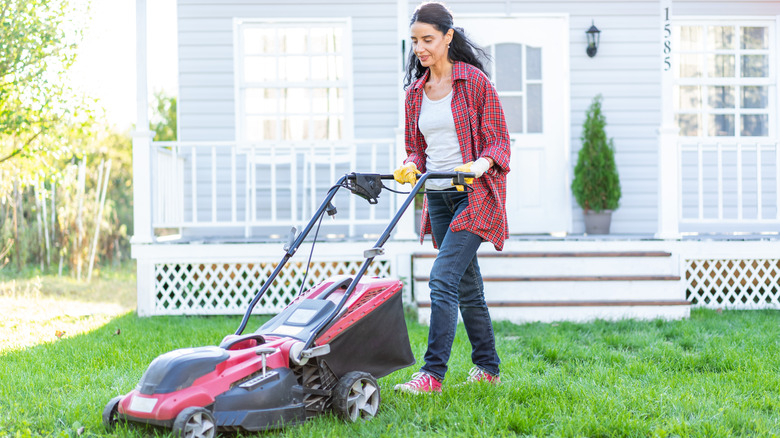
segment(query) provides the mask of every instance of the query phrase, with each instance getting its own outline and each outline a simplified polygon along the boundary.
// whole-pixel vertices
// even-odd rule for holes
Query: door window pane
[[[741,124],[742,128],[741,133],[742,136],[769,136],[768,115],[764,114],[752,114],[750,115],[741,115]]]
[[[734,26],[709,26],[707,31],[708,35],[708,39],[707,50],[719,50],[734,49]]]
[[[542,85],[538,84],[529,84],[527,87],[528,92],[527,93],[527,125],[528,133],[539,133],[543,132],[542,125]]]
[[[743,27],[742,30],[741,49],[768,49],[768,28],[764,27]]]
[[[734,136],[734,114],[711,114],[708,116],[709,130],[708,136]]]
[[[500,97],[500,100],[504,111],[509,133],[523,133],[523,97]]]
[[[709,86],[709,108],[719,109],[722,108],[734,108],[735,106],[734,86]]]
[[[741,107],[753,109],[756,108],[762,109],[768,107],[768,87],[764,86],[743,86],[741,96]]]
[[[735,77],[735,55],[710,55],[707,57],[708,61],[708,73],[710,77]]]
[[[496,67],[495,69],[496,75],[495,80],[497,91],[523,91],[522,64],[522,45],[518,44],[497,44],[495,58]]]
[[[526,75],[528,80],[542,80],[541,48],[526,46],[526,60],[527,70]]]
[[[768,77],[769,73],[768,62],[768,55],[742,55],[742,66],[741,64],[742,72],[741,71],[742,77]]]

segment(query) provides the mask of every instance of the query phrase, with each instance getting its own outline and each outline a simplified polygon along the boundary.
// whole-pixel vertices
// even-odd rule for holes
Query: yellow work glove
[[[401,184],[408,183],[412,185],[416,184],[417,180],[416,174],[417,175],[422,173],[417,169],[415,162],[410,162],[401,166],[394,171],[393,174],[395,181]]]
[[[489,168],[490,164],[486,158],[480,158],[475,161],[466,163],[453,169],[455,172],[474,173],[477,178],[481,177]],[[474,183],[474,178],[465,178],[466,184],[470,185]],[[454,185],[458,191],[464,191],[464,186],[460,185]]]

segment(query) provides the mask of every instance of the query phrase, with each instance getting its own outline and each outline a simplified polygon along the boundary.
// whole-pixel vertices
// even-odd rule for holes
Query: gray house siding
[[[737,1],[731,0],[675,0],[673,4],[673,11],[675,16],[691,15],[702,16],[773,16],[780,15],[780,3],[776,0],[741,0]]]
[[[652,235],[657,231],[658,195],[658,129],[661,123],[661,3],[657,0],[482,1],[451,0],[445,3],[455,12],[456,23],[459,14],[566,14],[569,18],[570,82],[570,180],[577,158],[585,113],[594,96],[602,94],[608,136],[614,139],[623,193],[620,206],[613,216],[612,233]],[[233,0],[226,2],[207,0],[178,0],[179,66],[180,70],[179,111],[180,141],[230,141],[236,138],[233,30],[233,18],[351,18],[354,134],[355,138],[390,138],[400,124],[399,105],[402,97],[399,24],[405,27],[409,16],[420,1],[403,2],[400,16],[396,0],[308,1]],[[765,16],[771,18],[780,15],[780,1],[715,1],[681,0],[673,2],[673,18],[689,16]],[[602,32],[598,54],[592,59],[585,54],[586,31],[593,22]],[[576,234],[584,231],[581,210],[572,199],[573,222],[571,231]],[[197,190],[200,195],[209,196],[209,183],[201,181]],[[239,217],[243,212],[244,199],[240,199]],[[208,218],[208,213],[200,212],[199,217]],[[402,36],[409,32],[405,28],[400,30]],[[683,197],[683,203],[689,203],[689,197]],[[227,172],[221,164],[219,172]],[[242,182],[246,175],[237,175]]]
[[[180,141],[205,140],[236,140],[235,109],[233,27],[234,18],[257,19],[280,18],[352,18],[354,101],[354,134],[356,138],[392,137],[398,124],[397,101],[399,97],[398,75],[397,6],[395,1],[345,1],[336,3],[313,0],[299,0],[282,2],[238,0],[225,2],[178,0],[179,66],[180,70],[179,109]]]

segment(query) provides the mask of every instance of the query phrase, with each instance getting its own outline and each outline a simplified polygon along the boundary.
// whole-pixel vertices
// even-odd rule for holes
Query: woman
[[[398,183],[415,183],[417,174],[424,172],[462,171],[475,173],[471,192],[454,188],[448,180],[427,180],[420,241],[428,233],[432,234],[434,244],[439,250],[430,274],[431,318],[425,364],[407,383],[397,385],[396,390],[418,394],[441,391],[456,330],[459,307],[472,348],[472,361],[475,365],[467,382],[500,383],[499,362],[476,254],[482,241],[490,241],[499,251],[508,236],[505,203],[505,187],[510,155],[508,130],[497,93],[487,77],[479,57],[486,54],[465,36],[462,29],[454,28],[450,11],[442,3],[424,3],[417,8],[411,20],[412,51],[406,73],[406,121],[405,138],[407,159],[393,174]]]

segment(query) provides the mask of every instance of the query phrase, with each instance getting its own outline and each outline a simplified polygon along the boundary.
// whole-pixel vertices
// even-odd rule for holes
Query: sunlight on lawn
[[[0,352],[25,348],[43,343],[52,342],[94,330],[104,325],[116,317],[135,309],[135,280],[126,276],[95,280],[91,283],[79,282],[71,278],[49,276],[42,278],[38,277],[27,280],[12,280],[0,282]]]
[[[116,317],[130,310],[113,303],[92,303],[44,298],[37,299],[0,297],[0,351],[18,349],[58,340],[58,334],[64,337],[69,337],[94,330],[104,325]]]

